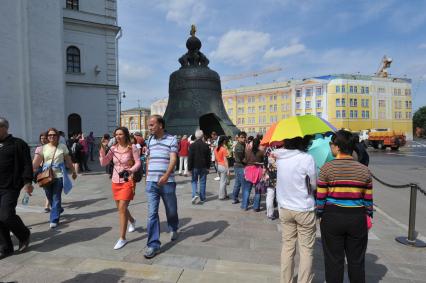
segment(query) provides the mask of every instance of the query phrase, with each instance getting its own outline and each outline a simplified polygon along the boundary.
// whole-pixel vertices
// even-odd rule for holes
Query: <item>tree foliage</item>
[[[413,127],[415,128],[417,127],[421,128],[426,129],[426,106],[424,106],[420,108],[414,113],[413,120]]]

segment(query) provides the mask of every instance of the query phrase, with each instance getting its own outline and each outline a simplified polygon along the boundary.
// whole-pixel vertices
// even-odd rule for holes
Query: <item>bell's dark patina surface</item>
[[[228,135],[233,136],[239,131],[227,115],[221,96],[221,84],[219,74],[208,67],[209,61],[205,55],[200,50],[202,43],[195,35],[195,26],[192,26],[190,36],[185,44],[189,51],[178,59],[182,67],[170,75],[168,104],[164,116],[167,131],[172,134],[178,135],[185,134],[193,134],[197,128],[202,129],[205,134],[209,134],[214,130],[220,135]]]

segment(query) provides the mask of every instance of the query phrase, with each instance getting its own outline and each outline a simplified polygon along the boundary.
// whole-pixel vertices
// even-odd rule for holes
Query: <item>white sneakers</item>
[[[52,229],[57,227],[59,225],[56,223],[50,223],[49,227]]]
[[[192,204],[196,204],[198,199],[199,199],[198,195],[195,195],[192,199]]]
[[[215,181],[219,181],[220,179],[220,177],[218,176],[214,178]]]
[[[127,240],[124,240],[120,238],[117,242],[114,247],[114,250],[116,250],[120,249],[126,245],[127,244]]]
[[[114,247],[114,250],[117,250],[123,248],[128,242],[129,241],[120,238],[116,243]],[[136,219],[134,219],[134,222],[130,222],[129,220],[128,231],[130,234],[136,230]]]
[[[136,229],[136,220],[135,218],[133,223],[129,221],[128,230],[129,233],[131,233],[135,231]]]

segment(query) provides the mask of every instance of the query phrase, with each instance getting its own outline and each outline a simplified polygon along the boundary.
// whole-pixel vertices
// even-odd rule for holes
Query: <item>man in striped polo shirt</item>
[[[161,243],[159,239],[160,237],[160,224],[158,212],[160,199],[161,197],[165,207],[170,237],[172,241],[177,239],[178,220],[176,190],[176,185],[174,177],[174,171],[177,160],[178,145],[176,137],[165,132],[165,122],[162,116],[158,115],[152,115],[149,120],[148,127],[151,135],[148,140],[147,145],[148,149],[147,154],[146,168],[147,172],[146,183],[146,190],[148,202],[148,215],[147,234],[148,232],[147,246],[144,255],[147,258],[153,258],[160,250]]]

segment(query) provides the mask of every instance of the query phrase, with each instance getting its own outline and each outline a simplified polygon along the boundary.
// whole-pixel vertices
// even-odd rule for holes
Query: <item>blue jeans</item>
[[[250,193],[251,193],[251,190],[254,184],[250,182],[246,181],[245,180],[245,184],[243,188],[242,199],[241,208],[244,209],[248,209]],[[255,193],[254,201],[253,205],[253,209],[260,209],[260,205],[261,197],[260,193]]]
[[[44,187],[45,194],[51,206],[50,217],[50,223],[59,223],[60,216],[62,207],[61,204],[61,198],[63,187],[63,179],[62,177],[60,178],[55,178],[53,182],[48,186]]]
[[[140,157],[142,169],[143,171],[143,175],[147,176],[146,175],[146,159],[145,155],[141,155]]]
[[[206,180],[208,172],[208,170],[204,168],[193,168],[192,173],[192,179],[191,183],[192,185],[192,198],[196,196],[198,191],[198,180],[200,184],[200,190],[199,196],[201,201],[205,201],[206,199]]]
[[[88,146],[90,159],[92,161],[94,160],[93,155],[94,157],[94,150],[95,146],[94,143],[89,143],[89,148]]]
[[[147,246],[158,249],[161,245],[160,239],[160,224],[158,212],[160,200],[162,197],[165,208],[167,220],[169,231],[177,231],[179,222],[178,217],[177,209],[176,186],[176,182],[169,182],[162,186],[158,186],[157,182],[149,182],[149,180],[146,184],[146,190],[148,202],[148,214],[147,231],[148,235]]]
[[[235,180],[233,192],[233,200],[238,200],[238,198],[240,191],[240,186],[243,191],[244,185],[246,182],[244,176],[244,168],[238,167],[234,167],[235,176]]]

